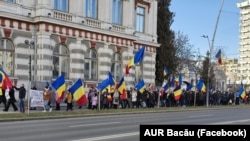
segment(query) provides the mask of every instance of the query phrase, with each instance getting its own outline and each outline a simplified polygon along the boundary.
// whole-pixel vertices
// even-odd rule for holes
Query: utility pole
[[[215,37],[219,21],[221,12],[223,7],[224,1],[225,0],[222,0],[221,6],[219,12],[216,22],[214,31],[213,36],[211,41],[212,41],[211,45],[208,37],[208,36],[203,35],[202,37],[207,38],[209,42],[209,51],[210,49],[209,53],[209,57],[208,72],[208,79],[207,84],[206,88],[207,86],[206,101],[206,107],[209,107],[209,90],[210,92],[209,87],[210,87],[209,85],[211,70],[211,62],[213,54],[211,53],[213,53],[214,45]]]

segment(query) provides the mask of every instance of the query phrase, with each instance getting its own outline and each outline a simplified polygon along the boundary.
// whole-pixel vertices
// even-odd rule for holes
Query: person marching
[[[6,99],[8,99],[6,107],[3,111],[7,112],[11,104],[14,110],[15,111],[19,110],[18,109],[16,105],[15,104],[16,101],[14,93],[14,88],[13,87],[11,88],[8,90],[8,89],[4,92],[6,92],[6,96],[8,91],[8,98]]]
[[[52,109],[49,105],[49,103],[51,95],[49,88],[46,86],[44,89],[43,97],[44,103],[44,111],[42,112],[46,112],[48,109],[51,113]]]
[[[73,100],[73,96],[68,90],[66,93],[65,100],[66,105],[67,103],[67,107],[66,111],[70,110],[73,111],[73,103],[72,105]]]

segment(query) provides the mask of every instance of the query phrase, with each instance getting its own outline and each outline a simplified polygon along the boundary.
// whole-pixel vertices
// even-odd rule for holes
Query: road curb
[[[20,121],[33,120],[37,120],[54,119],[71,118],[85,117],[98,116],[107,116],[114,115],[131,114],[137,114],[154,113],[171,112],[176,112],[193,111],[210,110],[230,109],[250,108],[250,106],[234,106],[226,107],[228,106],[223,107],[219,107],[220,106],[216,107],[207,107],[195,108],[191,108],[181,107],[177,109],[177,108],[172,109],[166,108],[154,111],[150,109],[152,111],[150,111],[146,109],[142,109],[142,111],[127,111],[121,112],[103,113],[83,114],[69,115],[52,116],[34,117],[30,117],[10,118],[6,118],[0,119],[0,122]],[[22,114],[24,113],[19,113]],[[10,114],[12,114],[11,112]]]

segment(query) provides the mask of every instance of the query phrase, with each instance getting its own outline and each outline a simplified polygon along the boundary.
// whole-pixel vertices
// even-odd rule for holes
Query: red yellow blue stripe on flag
[[[238,91],[239,96],[243,99],[245,99],[246,98],[246,94],[244,88],[242,86]]]
[[[217,52],[215,57],[218,59],[218,62],[221,66],[222,64],[222,60],[221,53],[221,49],[219,49],[218,52]]]
[[[201,79],[200,79],[196,87],[197,87],[197,89],[203,92],[206,92],[206,87],[203,80]]]
[[[11,88],[12,88],[12,83],[8,76],[3,69],[0,68],[0,87],[4,90],[8,88],[6,87]]]
[[[145,86],[146,88],[144,80],[140,80],[136,86],[135,87],[136,89],[140,91],[140,93],[143,93],[145,90]]]
[[[119,82],[118,87],[118,91],[121,93],[119,94],[123,94],[125,89],[126,89],[125,80],[124,82],[124,78],[123,76]]]
[[[180,100],[181,94],[182,94],[182,90],[180,85],[178,85],[173,91],[175,100],[177,101]]]
[[[66,88],[65,80],[64,75],[59,76],[54,82],[53,81],[51,85],[56,89],[57,97],[56,101],[59,103],[61,102],[61,101],[64,97],[64,95]]]
[[[80,106],[81,106],[87,103],[87,99],[85,93],[85,92],[81,79],[78,79],[69,90],[72,95],[73,95],[74,99],[78,104]]]
[[[125,73],[128,74],[129,74],[130,67],[131,69],[134,65],[139,63],[143,61],[145,49],[147,47],[144,46],[138,50],[135,54],[133,58],[131,58],[131,59],[128,63],[126,67]]]

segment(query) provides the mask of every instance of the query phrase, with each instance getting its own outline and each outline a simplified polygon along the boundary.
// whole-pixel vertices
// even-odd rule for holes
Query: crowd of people
[[[15,86],[17,85],[12,85],[14,86],[10,88],[0,89],[0,94],[1,92],[0,99],[0,105],[2,102],[4,106],[3,111],[7,112],[9,109],[10,105],[12,105],[14,111],[18,111],[18,106],[21,113],[25,113],[25,106],[24,102],[26,94],[26,90],[24,86],[24,84],[20,84],[22,85],[19,87]],[[16,104],[17,100],[16,101],[15,95],[15,91],[19,91],[18,97],[18,101],[19,103],[17,108]]]
[[[183,90],[179,99],[177,100],[173,92],[169,90],[164,92],[163,89],[156,91],[149,87],[145,88],[145,89],[142,93],[134,88],[130,87],[132,88],[126,90],[126,96],[124,96],[116,90],[109,92],[108,88],[102,92],[100,96],[100,109],[109,109],[113,108],[115,109],[120,108],[124,109],[125,108],[154,108],[155,106],[164,107],[188,106],[205,106],[207,97],[206,92],[200,91],[187,91]],[[237,93],[230,90],[226,91],[221,91],[217,90],[209,93],[209,97],[208,104],[212,106],[213,105],[227,105],[234,104],[238,105],[241,103],[249,104],[249,93],[246,94],[246,98],[242,99]],[[88,109],[96,109],[98,103],[96,103],[98,96],[99,92],[94,88],[92,87],[88,94]]]
[[[65,93],[64,99],[62,100],[66,105],[66,111],[73,111],[73,107],[75,106],[80,109],[85,106],[89,109],[93,110],[97,110],[99,106],[98,104],[100,103],[100,110],[109,109],[114,109],[137,108],[154,108],[155,106],[164,107],[189,106],[205,106],[207,100],[206,92],[198,91],[197,92],[191,91],[187,91],[183,90],[179,99],[177,100],[173,92],[169,90],[165,91],[162,88],[158,91],[154,91],[152,87],[146,87],[142,92],[132,87],[128,89],[121,94],[118,89],[106,89],[100,92],[95,87],[91,87],[85,95],[87,97],[88,103],[85,105],[77,105],[77,103],[74,103],[73,95],[67,90]],[[24,102],[26,94],[26,90],[23,83],[19,88],[14,85],[11,89],[1,90],[2,94],[0,97],[0,104],[3,103],[4,107],[3,111],[8,111],[11,104],[15,112],[19,110],[22,114],[26,111]],[[241,103],[249,104],[250,98],[248,92],[245,98],[243,99],[234,92],[230,90],[226,91],[221,91],[217,90],[209,93],[209,105],[224,105],[233,104],[237,105]],[[44,103],[43,112],[52,111],[52,106],[51,106],[53,94],[48,87],[45,87],[43,93],[43,101]],[[15,91],[19,91],[18,98],[18,107],[16,105]],[[58,104],[55,109],[56,110],[60,110],[60,105],[58,109]]]

